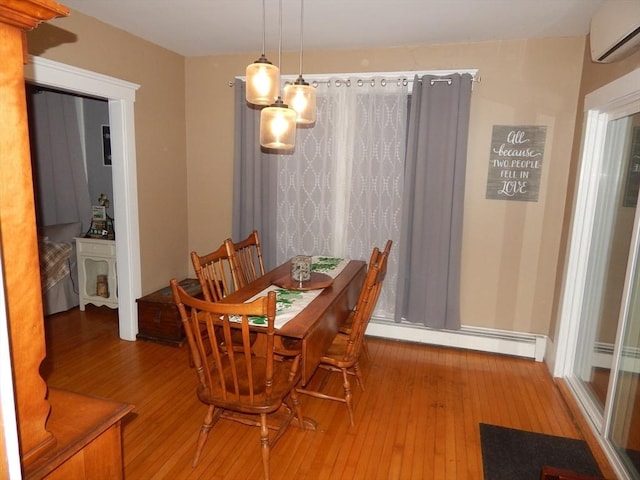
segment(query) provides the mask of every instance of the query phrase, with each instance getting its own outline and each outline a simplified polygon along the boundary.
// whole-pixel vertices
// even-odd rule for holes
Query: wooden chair
[[[349,335],[337,335],[327,351],[321,359],[319,367],[329,372],[334,371],[341,372],[343,380],[344,397],[336,397],[321,392],[327,379],[326,375],[317,390],[310,390],[306,388],[299,388],[298,392],[310,395],[319,398],[337,401],[345,403],[349,413],[351,426],[354,422],[351,386],[349,377],[353,375],[363,391],[364,389],[359,364],[359,358],[362,347],[365,332],[380,294],[387,269],[387,260],[391,246],[389,241],[387,247],[381,254],[376,246],[371,257],[372,261],[369,265],[365,279],[353,315],[352,327]]]
[[[264,275],[265,271],[258,232],[255,229],[248,237],[243,240],[238,242],[234,242],[230,239],[226,239],[227,249],[233,253],[232,258],[236,271],[237,269],[240,286],[243,286],[253,281],[260,276]]]
[[[191,252],[191,258],[195,273],[201,285],[204,299],[208,301],[218,301],[225,297],[236,290],[240,287],[240,280],[235,265],[231,259],[232,254],[226,242],[216,250],[200,257],[196,252]]]
[[[269,464],[270,450],[281,437],[292,420],[297,417],[299,426],[304,429],[303,419],[295,388],[300,379],[299,365],[300,355],[274,360],[274,326],[276,302],[274,291],[250,303],[233,304],[200,300],[191,296],[173,278],[170,282],[176,304],[180,313],[198,379],[197,396],[208,408],[198,436],[196,450],[191,466],[196,467],[211,428],[221,419],[227,419],[259,427],[265,478],[269,479]],[[265,316],[268,321],[263,333],[266,337],[266,356],[252,355],[249,337],[249,316]],[[220,348],[218,342],[208,340],[215,337],[214,328],[222,329],[226,344],[230,345],[233,338],[241,337],[239,348]],[[202,334],[201,325],[205,325],[206,337]],[[268,423],[272,419],[279,418],[277,424]],[[275,429],[276,433],[270,436],[269,429]],[[205,343],[212,352],[207,355]]]
[[[355,314],[356,307],[352,310],[347,318],[344,323],[340,326],[339,330],[339,334],[344,335],[350,335],[352,329],[353,321]],[[376,263],[380,253],[378,249],[374,249],[372,253],[371,257],[369,261],[369,265]],[[367,359],[369,358],[369,354],[366,339],[363,339],[362,350]],[[385,247],[384,252],[386,252],[388,258],[392,245],[392,240],[387,240]]]
[[[201,286],[203,296],[206,301],[215,302],[219,301],[239,288],[240,283],[235,266],[231,259],[232,253],[225,241],[219,248],[207,254],[200,256],[195,252],[191,252],[191,258],[195,273]],[[224,345],[224,339],[219,328],[216,328],[217,338],[220,345]],[[194,367],[192,356],[190,353],[189,358],[189,365]],[[207,335],[206,331],[202,331],[203,336]],[[255,338],[254,334],[251,338]]]

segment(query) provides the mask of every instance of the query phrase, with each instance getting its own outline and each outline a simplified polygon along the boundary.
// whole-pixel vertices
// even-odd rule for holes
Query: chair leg
[[[366,359],[369,360],[371,359],[367,343],[366,338],[363,337],[362,344],[362,350],[365,355]]]
[[[260,427],[261,447],[263,464],[264,474],[265,480],[269,480],[269,448],[270,450],[269,441],[269,433],[266,414],[260,414]]]
[[[360,363],[356,362],[353,368],[353,371],[356,377],[357,382],[364,393],[365,390],[363,380],[359,364]]]
[[[354,421],[354,417],[352,403],[352,396],[350,384],[348,377],[348,373],[346,369],[342,369],[343,381],[343,385],[345,396],[345,403],[346,403],[350,418],[350,422],[351,426],[355,425]]]
[[[295,388],[291,390],[290,396],[298,422],[300,427],[303,431],[306,430],[301,406],[297,396],[296,390]]]
[[[209,406],[202,425],[198,436],[197,441],[196,450],[194,458],[192,462],[192,467],[196,467],[199,461],[200,455],[209,433],[214,423],[213,416],[215,410],[214,406]]]

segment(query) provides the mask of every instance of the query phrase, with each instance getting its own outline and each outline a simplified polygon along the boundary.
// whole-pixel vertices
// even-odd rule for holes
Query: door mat
[[[480,423],[480,430],[484,480],[539,480],[543,466],[549,466],[581,474],[599,477],[603,476],[586,442],[580,440],[525,431]]]

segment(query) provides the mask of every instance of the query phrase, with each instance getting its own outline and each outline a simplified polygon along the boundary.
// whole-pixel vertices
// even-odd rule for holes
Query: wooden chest
[[[186,340],[182,324],[170,287],[166,287],[136,300],[138,307],[138,339],[154,341],[175,346],[181,346]],[[200,297],[202,292],[198,279],[185,279],[179,283],[191,296]]]

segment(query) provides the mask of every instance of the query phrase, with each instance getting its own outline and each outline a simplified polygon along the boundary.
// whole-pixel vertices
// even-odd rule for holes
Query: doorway
[[[134,116],[135,93],[139,85],[38,57],[30,57],[29,62],[25,67],[25,80],[35,84],[89,96],[107,99],[109,111],[114,194],[114,215],[118,237],[116,244],[116,257],[118,266],[119,302],[119,334],[121,339],[135,341],[138,328],[137,323],[137,312],[135,300],[141,296],[141,281],[136,166]]]
[[[558,357],[553,376],[564,377],[584,411],[610,461],[622,479],[640,479],[640,434],[640,392],[638,388],[640,373],[640,270],[638,263],[640,250],[640,211],[637,207],[640,174],[640,70],[636,70],[585,96],[585,121],[579,182],[574,212],[568,265],[566,273],[557,351]]]

